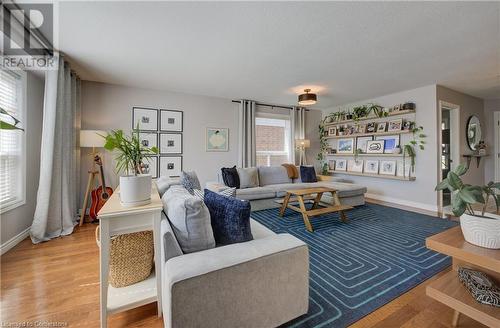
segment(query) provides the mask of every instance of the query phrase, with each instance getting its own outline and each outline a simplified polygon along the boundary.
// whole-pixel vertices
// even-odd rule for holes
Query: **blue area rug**
[[[345,327],[399,296],[452,264],[450,258],[425,248],[425,238],[457,225],[457,223],[447,220],[384,206],[369,204],[347,211],[348,223],[342,223],[336,213],[311,218],[314,232],[310,233],[305,229],[301,214],[288,209],[283,218],[279,218],[279,209],[269,209],[253,212],[251,217],[277,233],[289,233],[309,244],[310,254],[310,294],[309,313],[288,323],[284,327]]]

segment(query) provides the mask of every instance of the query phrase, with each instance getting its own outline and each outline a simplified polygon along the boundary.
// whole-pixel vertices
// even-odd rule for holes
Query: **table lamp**
[[[306,160],[306,158],[305,149],[310,147],[310,140],[306,139],[297,139],[295,140],[296,148],[300,150],[300,154],[299,165],[307,165]]]

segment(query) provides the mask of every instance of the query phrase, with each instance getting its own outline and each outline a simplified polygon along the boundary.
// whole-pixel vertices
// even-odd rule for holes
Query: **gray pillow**
[[[250,168],[239,168],[237,169],[240,181],[240,189],[251,188],[260,186],[259,185],[259,178],[258,171],[256,167],[252,167]]]
[[[201,189],[201,186],[198,178],[196,174],[197,173],[193,171],[185,172],[183,171],[181,174],[180,181],[183,186],[192,194],[194,189]]]
[[[216,247],[211,224],[210,214],[202,199],[196,196],[191,195],[183,186],[173,186],[162,196],[163,207],[171,225],[177,240],[184,253],[190,253]]]
[[[156,179],[156,185],[160,196],[161,198],[164,194],[171,186],[175,185],[179,185],[181,184],[179,178],[172,178],[163,176]]]

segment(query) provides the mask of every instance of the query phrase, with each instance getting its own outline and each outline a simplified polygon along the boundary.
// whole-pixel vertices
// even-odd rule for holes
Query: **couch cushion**
[[[261,199],[272,198],[276,197],[276,193],[272,188],[264,187],[253,187],[255,188],[237,189],[236,192],[236,198],[248,200]]]
[[[205,203],[209,209],[213,232],[215,239],[217,245],[225,245],[249,241],[253,239],[250,223],[250,217],[251,207],[248,201],[220,195],[205,188]]]
[[[292,190],[308,188],[312,188],[322,186],[317,183],[287,183],[285,184],[279,184],[266,186],[266,188],[270,188],[276,192],[276,197],[284,197],[286,194],[286,190]]]
[[[288,176],[286,168],[282,166],[274,166],[266,167],[262,166],[258,167],[259,175],[259,180],[260,186],[274,185],[275,184],[291,183],[292,181]]]
[[[260,223],[252,219],[250,219],[251,230],[254,240],[264,238],[275,235],[277,234],[275,233]]]
[[[248,168],[238,168],[237,170],[239,177],[240,183],[240,187],[241,189],[257,187],[259,186],[259,182],[258,169],[255,167],[252,167]]]
[[[316,183],[321,186],[329,187],[334,188],[338,190],[338,194],[340,198],[347,197],[351,197],[356,196],[363,195],[367,192],[367,188],[363,186],[355,184],[349,183],[335,182],[323,181]]]
[[[190,194],[183,186],[171,186],[165,193],[162,198],[163,206],[174,232],[176,238],[184,253],[194,252],[215,247],[215,241],[211,227],[210,214],[202,199]]]

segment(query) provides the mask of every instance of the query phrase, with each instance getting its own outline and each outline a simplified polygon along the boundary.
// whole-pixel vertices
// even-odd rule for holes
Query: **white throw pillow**
[[[259,179],[258,170],[255,166],[250,168],[238,168],[237,171],[239,176],[240,182],[240,189],[251,188],[260,186],[259,185]]]

